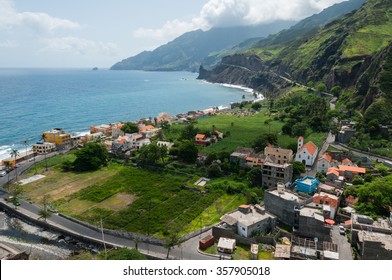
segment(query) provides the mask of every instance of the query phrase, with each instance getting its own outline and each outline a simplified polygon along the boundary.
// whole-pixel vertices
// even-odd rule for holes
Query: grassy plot
[[[77,158],[76,157],[73,152],[71,152],[63,155],[59,155],[52,157],[46,159],[48,160],[43,160],[31,168],[28,172],[29,174],[37,172],[43,172],[46,167],[46,161],[47,161],[47,164],[48,168],[55,167],[59,169],[61,164],[66,161],[73,161]]]
[[[251,146],[255,138],[266,132],[280,132],[284,123],[277,121],[270,121],[268,125],[264,123],[271,118],[265,115],[265,111],[263,111],[257,115],[244,117],[225,115],[220,115],[199,120],[197,127],[202,131],[207,130],[212,130],[212,126],[215,125],[216,129],[222,132],[226,135],[226,138],[211,146],[204,148],[204,151],[209,152],[233,152],[237,147],[244,146]]]
[[[220,221],[220,217],[225,213],[234,210],[238,208],[238,206],[246,203],[246,197],[241,194],[233,195],[229,195],[226,193],[221,196],[212,204],[208,207],[199,215],[187,225],[183,229],[183,234],[197,230],[203,227],[210,226]]]

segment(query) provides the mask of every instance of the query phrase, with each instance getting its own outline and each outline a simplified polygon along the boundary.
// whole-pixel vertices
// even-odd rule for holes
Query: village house
[[[112,126],[112,134],[111,132],[112,139],[116,139],[121,136],[123,136],[126,134],[120,129],[125,125],[122,123],[116,123],[118,124],[114,124],[110,125]]]
[[[160,129],[161,128],[155,128],[154,126],[150,125],[144,125],[139,128],[139,133],[143,135],[145,139],[146,138],[150,138],[149,139],[153,138],[157,136]]]
[[[380,219],[374,220],[370,217],[364,215],[352,214],[351,217],[351,242],[352,246],[358,246],[360,254],[363,260],[392,260],[392,212],[388,219]]]
[[[38,142],[34,144],[33,143],[32,148],[33,152],[37,154],[47,154],[55,151],[56,150],[56,146],[54,143],[44,142]]]
[[[158,141],[157,144],[158,147],[161,147],[166,146],[168,151],[173,147],[174,143],[170,142],[160,141]]]
[[[293,160],[293,151],[289,149],[277,148],[276,148],[272,146],[266,146],[264,150],[264,155],[271,157],[273,156],[276,160],[274,161],[278,164],[282,164],[289,163]]]
[[[112,150],[116,155],[118,151],[125,153],[124,152],[131,150],[140,150],[141,147],[151,144],[151,143],[150,139],[144,138],[145,137],[141,134],[137,133],[132,133],[134,134],[126,134],[125,136],[121,136],[117,139],[113,141],[112,146]]]
[[[305,144],[304,143],[304,137],[300,136],[299,138],[298,136],[297,153],[295,159],[297,161],[301,162],[306,166],[310,167],[313,166],[318,154],[318,147],[311,141],[310,141]]]
[[[101,125],[95,126],[90,126],[90,134],[101,133],[102,133],[106,136],[112,136],[112,125],[102,124]]]
[[[306,176],[304,177],[296,180],[295,183],[295,190],[301,192],[309,194],[314,193],[317,189],[320,182],[319,180],[311,176]]]
[[[230,254],[234,253],[234,252],[236,248],[236,240],[234,239],[227,238],[221,237],[218,242],[217,249],[217,251],[223,253]]]
[[[355,122],[343,120],[340,123],[340,127],[341,127],[336,138],[336,141],[343,144],[348,144],[353,136],[355,135],[356,129],[354,128],[355,124]]]
[[[320,241],[331,241],[331,234],[332,226],[325,222],[325,218],[323,212],[319,209],[311,207],[306,206],[299,209],[296,209],[294,226],[296,235],[313,239],[316,237]]]
[[[266,161],[261,167],[262,179],[262,186],[265,188],[270,188],[275,186],[279,183],[283,183],[285,185],[290,185],[292,181],[293,171],[293,165],[291,164],[278,164]]]
[[[65,133],[62,129],[58,128],[56,128],[49,131],[44,132],[43,135],[46,138],[42,139],[46,142],[53,143],[56,145],[56,149],[60,150],[68,147],[72,144],[71,139],[71,134],[67,133]]]
[[[357,167],[353,166],[339,165],[339,172],[340,176],[343,176],[345,180],[351,182],[354,177],[358,175],[360,176],[364,176],[366,173],[366,169],[364,168]]]
[[[214,135],[213,135],[209,137],[205,134],[197,134],[195,137],[195,141],[197,145],[205,147],[210,145],[216,142],[217,140],[216,136]]]
[[[357,167],[352,165],[339,165],[338,168],[333,167],[329,168],[326,174],[327,181],[332,182],[336,184],[341,186],[344,182],[351,182],[354,177],[358,175],[363,177],[366,173],[366,168]],[[348,163],[350,162],[346,162],[346,164]]]
[[[341,160],[340,162],[338,157],[342,157],[341,156],[340,154],[326,152],[320,157],[319,158],[317,162],[317,172],[326,173],[327,173],[329,169],[333,167],[338,168],[339,165],[350,166],[355,166],[352,161],[348,158],[347,157]],[[334,157],[336,156],[337,158]]]
[[[262,207],[259,205],[240,205],[236,211],[226,214],[221,217],[221,222],[224,223],[240,236],[248,238],[253,236],[254,234],[262,232],[266,233],[272,231],[275,227],[276,221],[276,217],[266,212],[264,207]]]
[[[175,118],[168,114],[168,113],[163,112],[159,114],[156,119],[156,125],[161,125],[162,123],[166,123],[170,125],[174,122]]]
[[[321,193],[316,193],[313,197],[313,202],[317,207],[321,207],[323,211],[323,214],[324,218],[329,219],[334,219],[338,209],[340,201],[339,197],[335,195],[323,192],[319,192]]]
[[[292,227],[295,223],[295,219],[296,209],[300,209],[302,206],[312,202],[313,198],[309,196],[301,195],[303,194],[294,193],[286,188],[283,184],[278,184],[276,188],[266,190],[264,193],[264,203],[266,211],[276,216],[278,220],[284,224]]]
[[[252,155],[257,153],[255,151],[253,148],[238,147],[235,152],[231,153],[230,158],[230,162],[236,164],[240,164],[238,165],[244,168],[248,167],[247,166],[247,162],[246,159]]]

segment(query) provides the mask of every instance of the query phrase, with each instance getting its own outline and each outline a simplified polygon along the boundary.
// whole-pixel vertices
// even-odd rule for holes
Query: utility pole
[[[103,229],[102,216],[100,222],[101,227],[102,239],[104,247],[105,257],[105,261],[107,258],[107,253],[106,244],[104,238],[104,233]]]

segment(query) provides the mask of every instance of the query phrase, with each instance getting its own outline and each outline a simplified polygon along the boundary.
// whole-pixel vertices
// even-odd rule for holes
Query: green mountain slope
[[[391,83],[392,77],[392,53],[392,1],[378,0],[370,0],[360,8],[346,15],[327,24],[320,30],[286,40],[286,30],[259,42],[252,48],[242,54],[243,57],[250,57],[255,54],[259,57],[258,68],[250,72],[245,59],[232,60],[225,58],[224,62],[212,71],[201,70],[201,78],[213,81],[225,82],[223,77],[228,74],[228,69],[239,69],[248,68],[240,74],[253,77],[252,83],[247,85],[262,92],[267,96],[275,96],[282,92],[287,86],[287,79],[304,84],[311,82],[317,83],[324,82],[329,90],[335,86],[339,86],[351,92],[345,101],[348,109],[361,110],[367,120],[376,117],[377,111],[382,112],[377,118],[380,124],[388,124],[392,122],[392,112],[389,108],[392,103]],[[269,76],[274,76],[276,85],[271,91],[271,84],[253,82]],[[228,80],[241,80],[228,76]],[[276,76],[281,77],[280,82],[276,81]]]
[[[211,54],[236,45],[247,39],[255,37],[264,37],[277,32],[292,25],[294,21],[281,21],[273,23],[255,26],[245,26],[221,28],[216,28],[206,31],[198,30],[189,32],[184,34],[172,41],[164,45],[159,47],[153,51],[146,51],[117,63],[110,68],[113,70],[136,70],[159,71],[178,71],[182,70],[189,71],[197,71],[203,59]]]

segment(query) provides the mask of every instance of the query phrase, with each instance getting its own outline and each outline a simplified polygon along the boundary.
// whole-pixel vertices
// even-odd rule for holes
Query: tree
[[[48,171],[47,155],[46,150],[45,148],[44,150],[44,154],[45,164],[45,168],[46,166],[45,170]],[[46,135],[44,132],[41,136],[40,140],[42,140],[45,146],[46,139]]]
[[[253,186],[261,186],[262,184],[262,174],[260,168],[253,168],[247,173],[249,183]]]
[[[287,135],[291,135],[292,133],[292,126],[289,124],[287,123],[283,125],[282,128],[282,133]]]
[[[181,134],[180,138],[184,140],[194,140],[196,135],[198,132],[199,131],[198,128],[194,127],[194,125],[192,124],[190,124],[186,126],[185,127],[181,132]]]
[[[19,155],[19,153],[17,149],[12,149],[10,153],[11,157],[14,157],[14,162],[16,166],[16,160]],[[18,177],[17,170],[15,167],[15,173],[16,177],[15,175],[16,181]]]
[[[316,88],[318,90],[316,91],[323,92],[327,92],[327,88],[325,84],[326,83],[322,83],[322,82],[318,84]]]
[[[262,106],[258,101],[257,103],[253,103],[251,107],[252,107],[252,109],[256,110],[256,111],[260,109]]]
[[[26,148],[26,158],[28,153],[29,140],[27,139],[25,139],[23,143]]]
[[[186,163],[195,163],[196,160],[198,155],[198,149],[195,143],[188,141],[190,140],[185,140],[178,148],[178,158],[182,161]]]
[[[135,133],[139,131],[138,125],[133,122],[126,122],[122,127],[121,129],[124,133],[129,134]]]
[[[303,173],[305,172],[305,166],[302,162],[294,161],[291,163],[293,166],[293,178],[297,178],[298,177]]]
[[[214,178],[220,177],[222,174],[222,170],[219,164],[217,163],[212,163],[207,169],[207,173],[209,177]]]
[[[18,202],[19,197],[24,193],[24,189],[23,188],[19,183],[15,183],[12,189],[11,190],[11,196],[13,196],[13,201],[15,208],[16,209],[18,205],[16,202]]]
[[[179,230],[172,229],[170,231],[169,229],[168,235],[165,237],[165,241],[164,246],[167,250],[167,254],[166,258],[168,259],[169,258],[170,250],[174,247],[180,243]]]
[[[339,97],[341,93],[342,89],[340,86],[336,86],[332,87],[330,91],[332,95],[333,94],[335,97]]]
[[[104,253],[100,253],[97,257],[98,259],[115,260],[146,260],[147,258],[137,250],[136,249],[122,248],[118,248],[120,249],[115,249],[108,251],[106,257]]]
[[[44,219],[45,223],[47,221],[47,217],[48,218],[52,215],[50,211],[48,211],[47,206],[48,208],[49,200],[50,196],[48,195],[44,195],[43,200],[42,198],[43,209],[40,210],[38,214],[39,214],[39,217]]]
[[[277,135],[276,133],[268,132],[269,133],[264,133],[264,134],[256,138],[253,144],[253,148],[258,152],[262,151],[264,148],[270,144],[273,145],[277,145],[278,143],[277,139]]]
[[[148,144],[150,145],[146,145],[140,148],[140,158],[144,163],[151,164],[155,163],[160,157],[161,159],[161,151],[160,147],[154,144]]]
[[[92,171],[97,170],[103,166],[106,166],[108,162],[108,153],[106,149],[103,145],[94,142],[90,142],[85,144],[83,148],[75,152],[76,158],[74,162],[74,169],[81,172],[86,171]]]
[[[296,123],[292,128],[292,136],[299,137],[297,136],[302,136],[306,134],[306,131],[308,127],[305,123]]]

